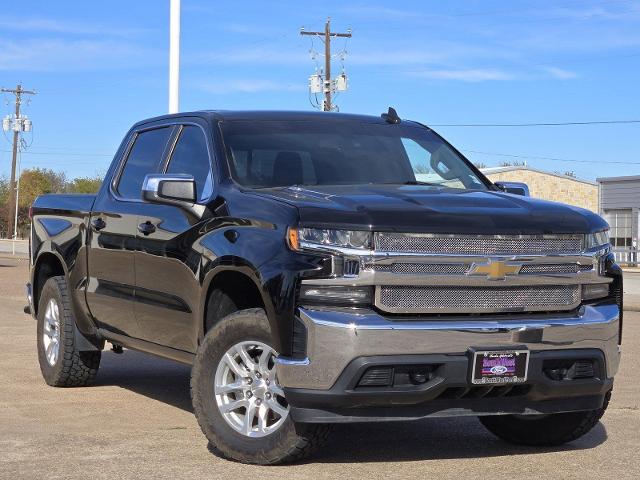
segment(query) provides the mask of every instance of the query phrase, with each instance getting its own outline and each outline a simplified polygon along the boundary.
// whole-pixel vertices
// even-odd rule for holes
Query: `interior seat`
[[[285,186],[301,184],[303,183],[303,168],[301,156],[296,152],[289,152],[285,151],[279,153],[275,159],[274,164],[272,182],[273,186]]]

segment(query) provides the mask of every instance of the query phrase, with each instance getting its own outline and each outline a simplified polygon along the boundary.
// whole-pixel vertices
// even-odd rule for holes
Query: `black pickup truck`
[[[522,186],[493,184],[456,149],[427,126],[399,118],[392,109],[379,117],[326,113],[205,111],[164,116],[139,122],[127,133],[97,195],[45,195],[32,204],[28,308],[37,321],[39,363],[46,383],[58,387],[87,385],[96,377],[105,341],[118,353],[128,347],[192,365],[191,392],[196,417],[212,448],[221,455],[248,463],[270,464],[302,458],[326,439],[331,423],[416,419],[431,416],[477,416],[489,430],[506,441],[531,445],[559,445],[584,435],[597,423],[607,407],[619,362],[622,325],[622,276],[610,250],[607,223],[585,209],[529,198]]]

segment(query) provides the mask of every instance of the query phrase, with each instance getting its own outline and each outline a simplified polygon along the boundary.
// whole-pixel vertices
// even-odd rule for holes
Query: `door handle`
[[[146,222],[139,224],[138,227],[139,232],[140,232],[146,236],[156,231],[156,227],[150,221],[146,221]]]
[[[92,226],[95,231],[99,231],[105,228],[106,227],[106,223],[102,218],[98,217],[98,218],[93,219],[91,223]]]

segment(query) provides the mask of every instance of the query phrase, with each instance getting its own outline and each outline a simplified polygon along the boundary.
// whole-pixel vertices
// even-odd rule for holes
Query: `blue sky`
[[[640,119],[640,0],[495,1],[491,0],[374,2],[324,1],[262,1],[222,2],[182,0],[181,110],[214,109],[311,109],[305,84],[316,66],[309,54],[311,40],[299,35],[299,29],[319,30],[329,14],[336,30],[353,29],[353,38],[347,42],[346,68],[351,88],[336,100],[343,112],[377,114],[393,104],[401,116],[432,125],[559,122]],[[106,2],[68,1],[38,1],[5,3],[0,11],[0,86],[11,87],[20,82],[39,91],[25,111],[34,122],[33,142],[23,156],[23,168],[38,166],[64,170],[70,178],[104,172],[125,131],[138,119],[165,113],[167,108],[168,0],[112,1]],[[473,160],[493,167],[502,161],[525,160],[530,166],[555,171],[571,171],[588,180],[601,176],[640,174],[640,124],[548,127],[434,127]],[[8,174],[10,166],[10,144],[0,138],[0,174]],[[1,106],[2,117],[11,110],[8,95]],[[322,45],[316,40],[312,46],[321,51]],[[341,70],[336,58],[333,71]],[[336,41],[336,53],[344,44]]]

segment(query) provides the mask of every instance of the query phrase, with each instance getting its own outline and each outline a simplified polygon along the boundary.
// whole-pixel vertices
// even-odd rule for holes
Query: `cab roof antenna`
[[[393,107],[389,107],[387,113],[385,113],[381,114],[381,118],[382,118],[388,123],[393,124],[397,124],[401,122],[401,120],[396,111]]]

